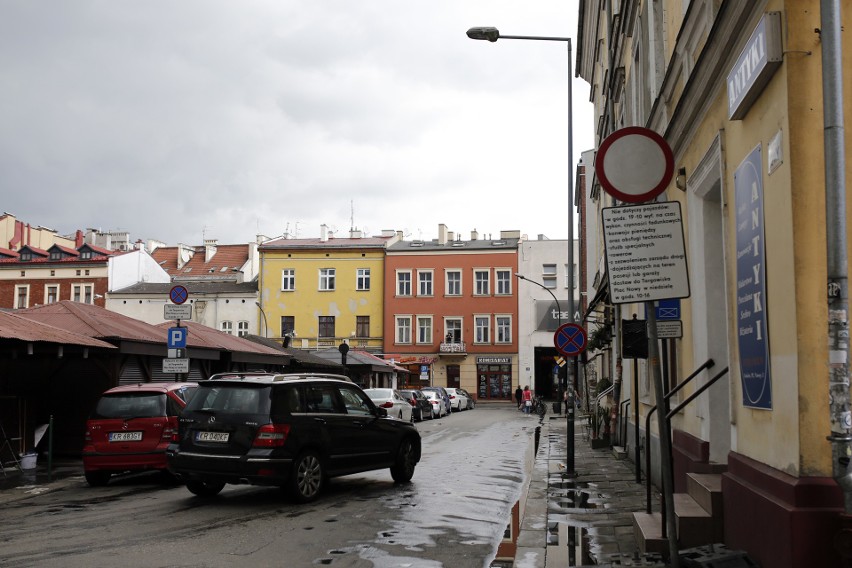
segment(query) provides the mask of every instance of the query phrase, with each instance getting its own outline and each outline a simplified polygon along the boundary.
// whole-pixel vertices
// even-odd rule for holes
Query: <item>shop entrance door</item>
[[[446,369],[447,371],[447,388],[460,388],[460,365],[447,365]]]

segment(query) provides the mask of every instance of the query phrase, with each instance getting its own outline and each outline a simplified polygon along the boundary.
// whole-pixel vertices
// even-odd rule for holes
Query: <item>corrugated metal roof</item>
[[[64,300],[59,302],[17,311],[24,317],[72,332],[100,339],[117,339],[138,341],[152,343],[165,343],[165,336],[158,328],[136,319],[89,304]]]
[[[0,311],[0,339],[16,339],[28,342],[42,342],[114,349],[114,345],[80,334],[74,333],[24,317],[15,313]]]

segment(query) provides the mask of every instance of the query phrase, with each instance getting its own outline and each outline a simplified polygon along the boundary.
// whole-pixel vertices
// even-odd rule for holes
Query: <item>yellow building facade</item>
[[[724,507],[724,543],[745,551],[762,566],[839,566],[840,554],[832,545],[840,530],[845,505],[834,459],[849,459],[846,450],[830,441],[833,419],[848,417],[849,400],[837,401],[848,413],[838,416],[830,404],[830,377],[847,362],[843,349],[829,353],[828,254],[837,244],[828,240],[826,202],[827,189],[823,84],[827,61],[820,3],[805,0],[735,1],[705,0],[635,1],[581,3],[577,72],[592,85],[598,145],[619,128],[642,125],[661,135],[672,150],[676,175],[658,200],[680,203],[689,273],[689,296],[680,300],[683,337],[667,341],[673,353],[661,363],[670,372],[672,388],[711,358],[715,363],[670,400],[674,407],[727,367],[718,381],[672,418],[675,492],[680,492],[690,472],[720,472]],[[656,400],[651,360],[640,360],[635,392],[632,365],[614,356],[608,372],[623,381],[622,399],[639,400],[641,437],[653,439],[651,479],[660,484],[659,427],[656,417],[647,433],[644,420]],[[847,36],[837,65],[842,71],[842,111],[847,123],[852,113],[852,46]],[[632,314],[648,319],[644,304],[610,306],[614,326]],[[592,190],[598,209],[621,205],[598,188]],[[851,29],[852,11],[845,5],[837,11],[838,29]],[[602,238],[599,250],[587,252],[595,268],[606,253]],[[840,168],[850,180],[850,167],[842,154]],[[848,150],[852,142],[847,129],[842,138]],[[849,200],[839,216],[849,219]],[[634,417],[631,411],[627,430],[632,436]],[[613,354],[621,349],[616,332]]]
[[[328,237],[325,233],[319,239],[276,239],[259,245],[260,267],[258,283],[261,309],[268,329],[267,337],[283,341],[286,336],[291,346],[304,349],[318,349],[336,347],[345,341],[351,348],[376,352],[381,351],[383,336],[384,252],[389,243],[395,242],[396,236],[341,238]]]

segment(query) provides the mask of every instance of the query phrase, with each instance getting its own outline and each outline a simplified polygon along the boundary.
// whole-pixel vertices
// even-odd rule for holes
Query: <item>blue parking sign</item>
[[[174,327],[168,329],[167,338],[167,349],[179,349],[186,348],[187,340],[187,327]]]
[[[655,315],[657,320],[677,320],[681,319],[681,308],[679,299],[665,299],[663,300],[659,300],[655,309]]]

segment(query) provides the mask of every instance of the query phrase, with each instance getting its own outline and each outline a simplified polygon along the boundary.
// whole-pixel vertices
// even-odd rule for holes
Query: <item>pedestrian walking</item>
[[[516,405],[519,410],[521,409],[523,393],[523,391],[519,385],[515,391],[515,395]]]
[[[528,415],[532,414],[531,413],[532,405],[532,391],[530,391],[529,386],[525,386],[522,394],[523,404],[523,412]]]

